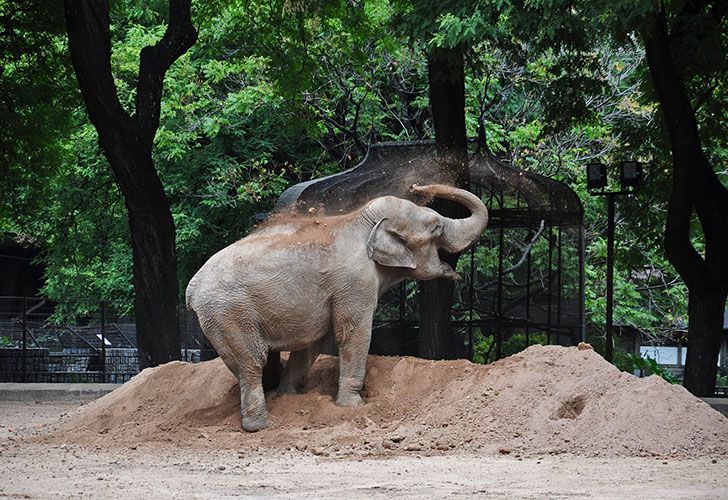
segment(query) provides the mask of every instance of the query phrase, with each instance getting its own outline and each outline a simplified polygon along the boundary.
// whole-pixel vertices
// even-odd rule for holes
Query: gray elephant
[[[363,385],[373,317],[378,299],[388,288],[407,278],[426,280],[444,277],[457,278],[455,271],[438,257],[438,250],[453,253],[461,252],[477,240],[487,225],[487,211],[481,200],[472,193],[446,185],[411,186],[413,194],[452,200],[467,208],[472,214],[465,219],[450,219],[408,200],[390,196],[376,198],[355,211],[344,215],[320,217],[307,216],[270,223],[212,256],[190,281],[186,293],[187,305],[197,313],[204,334],[239,381],[243,430],[254,431],[267,427],[268,421],[261,377],[269,352],[291,351],[278,387],[280,393],[294,392],[300,388],[326,337],[333,333],[339,352],[340,373],[336,405],[355,406],[363,403],[359,393]]]

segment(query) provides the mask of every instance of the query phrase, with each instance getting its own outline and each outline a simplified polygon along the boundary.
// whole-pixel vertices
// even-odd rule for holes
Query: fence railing
[[[125,382],[139,372],[135,321],[127,310],[104,301],[80,300],[53,300],[35,297],[0,296],[0,382]],[[472,313],[464,320],[454,316],[450,336],[457,349],[452,355],[487,363],[536,343],[558,343],[569,339],[569,335],[558,337],[558,330],[550,326],[547,332],[538,324],[512,324],[505,318],[475,318]],[[396,355],[417,355],[419,343],[417,309],[412,284],[403,283],[382,297],[374,319],[371,352],[375,354]],[[195,314],[181,305],[178,314],[181,342],[181,360],[196,362],[214,357],[215,353],[204,338]],[[336,353],[336,347],[332,343],[325,352]],[[557,335],[553,339],[547,336],[555,331]]]
[[[0,382],[125,382],[139,371],[135,322],[128,312],[103,301],[59,301],[33,297],[15,297],[1,296],[0,301]],[[181,307],[178,316],[181,335],[181,358],[187,361],[195,362],[205,358],[209,349],[201,332],[195,314]]]

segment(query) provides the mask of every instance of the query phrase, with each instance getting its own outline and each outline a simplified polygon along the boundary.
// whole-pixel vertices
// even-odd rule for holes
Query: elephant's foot
[[[363,400],[357,391],[353,393],[339,393],[336,402],[336,406],[346,407],[350,407],[359,406],[363,404]]]
[[[264,416],[260,417],[261,416],[256,417],[242,416],[242,427],[244,431],[251,432],[256,432],[265,428],[269,426],[268,418]]]

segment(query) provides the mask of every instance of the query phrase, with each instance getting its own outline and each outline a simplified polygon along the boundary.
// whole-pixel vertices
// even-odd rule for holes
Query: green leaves
[[[436,19],[437,30],[432,34],[429,44],[436,47],[453,48],[463,45],[471,45],[494,32],[493,28],[477,7],[475,10],[470,13],[463,12],[458,14],[451,12],[446,12]]]
[[[4,32],[0,39],[0,153],[0,230],[11,230],[9,218],[23,217],[34,210],[48,187],[45,177],[54,173],[61,162],[66,161],[69,152],[58,136],[71,126],[71,111],[78,101],[78,93],[74,91],[65,44],[63,15],[61,3],[30,0],[20,6],[13,2],[0,2],[0,23]]]
[[[270,2],[202,2],[192,8],[200,40],[166,74],[160,126],[155,139],[155,158],[176,223],[180,289],[210,254],[250,232],[257,213],[267,211],[287,185],[355,165],[369,141],[432,139],[425,54],[433,47],[464,47],[466,56],[466,116],[468,133],[475,137],[482,128],[489,151],[505,156],[512,165],[565,181],[580,195],[585,207],[587,256],[587,309],[590,331],[600,336],[604,318],[605,210],[602,200],[588,196],[584,184],[584,164],[597,159],[611,164],[631,157],[647,163],[646,183],[638,199],[619,200],[617,230],[616,319],[655,335],[686,322],[686,290],[663,257],[661,245],[669,159],[639,40],[640,30],[648,27],[652,1],[595,2],[554,0],[453,2],[388,0],[305,2],[274,1]],[[0,10],[0,17],[10,25],[16,37],[3,38],[1,107],[0,158],[9,171],[0,178],[0,229],[24,233],[40,242],[48,268],[46,292],[53,296],[98,296],[131,304],[131,262],[125,209],[69,77],[63,28],[54,18]],[[709,155],[720,166],[728,157],[723,127],[727,119],[725,65],[715,44],[724,42],[689,27],[679,55],[690,83]],[[166,2],[121,2],[113,5],[113,67],[121,102],[132,111],[140,49],[159,40],[165,28]],[[474,260],[477,272],[493,277],[497,265],[495,249],[480,247]],[[547,258],[540,242],[532,250],[536,264]],[[466,270],[470,263],[461,259],[457,270]],[[51,8],[34,2],[38,13]]]

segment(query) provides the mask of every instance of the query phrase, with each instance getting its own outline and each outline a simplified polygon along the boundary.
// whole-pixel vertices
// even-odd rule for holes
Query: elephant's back
[[[237,308],[243,301],[245,306],[253,307],[260,297],[266,297],[277,294],[276,289],[287,293],[297,293],[301,290],[286,290],[291,287],[310,286],[320,280],[320,274],[326,266],[325,262],[331,247],[323,245],[312,245],[305,241],[297,243],[290,240],[301,230],[298,224],[287,224],[262,229],[232,244],[213,255],[200,269],[189,282],[186,294],[187,306],[197,311],[202,308],[208,309],[214,304],[216,309],[229,304]]]

